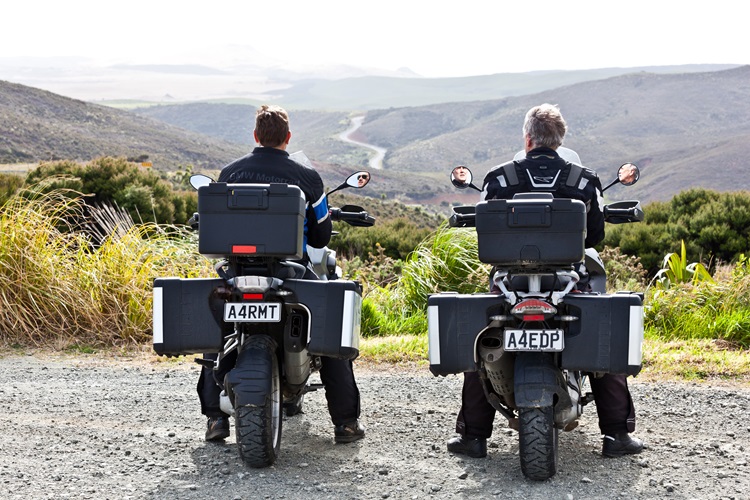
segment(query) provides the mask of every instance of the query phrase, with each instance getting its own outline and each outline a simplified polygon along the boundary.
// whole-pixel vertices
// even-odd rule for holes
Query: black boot
[[[449,440],[447,445],[448,452],[466,455],[473,458],[485,458],[487,453],[486,448],[486,439],[482,438],[476,438],[472,439],[461,436],[459,437],[455,437]]]
[[[632,438],[628,433],[618,433],[613,436],[607,435],[604,436],[603,441],[602,454],[606,457],[620,457],[629,454],[639,454],[644,448],[642,441],[636,438]]]
[[[223,440],[230,435],[229,424],[228,417],[209,417],[207,423],[207,428],[205,438],[206,441],[219,441]]]
[[[365,434],[365,428],[362,426],[357,419],[356,421],[346,424],[335,426],[334,433],[334,439],[335,443],[349,443],[364,438]]]

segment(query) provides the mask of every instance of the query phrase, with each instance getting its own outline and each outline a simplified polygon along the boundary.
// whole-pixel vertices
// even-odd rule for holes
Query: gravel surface
[[[486,498],[563,499],[660,498],[687,499],[750,498],[750,388],[745,386],[654,383],[630,379],[639,419],[637,433],[649,446],[641,455],[616,459],[602,459],[595,408],[587,407],[578,429],[561,435],[559,473],[549,481],[535,482],[524,479],[519,468],[517,435],[497,419],[487,459],[460,458],[447,453],[444,442],[452,436],[459,402],[461,377],[434,378],[425,367],[413,370],[355,365],[368,437],[358,443],[335,445],[322,391],[306,395],[305,413],[284,420],[281,457],[268,469],[248,469],[239,459],[233,433],[224,445],[203,442],[205,421],[200,412],[195,388],[199,367],[189,361],[161,363],[145,360],[101,359],[89,355],[74,358],[9,355],[0,359],[0,497],[10,499],[78,498],[115,499],[133,498],[226,499],[277,498]]]

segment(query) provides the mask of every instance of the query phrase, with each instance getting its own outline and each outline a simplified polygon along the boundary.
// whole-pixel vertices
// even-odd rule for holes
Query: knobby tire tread
[[[240,406],[235,409],[236,438],[240,455],[243,461],[251,467],[256,468],[268,467],[274,463],[279,453],[281,433],[281,396],[280,391],[276,396],[278,402],[274,403],[274,395],[270,393],[265,395],[265,401],[262,406],[252,405]],[[254,365],[258,374],[258,378],[280,376],[278,362],[275,351],[276,345],[272,339],[264,335],[252,336],[245,349],[255,349],[258,363]],[[273,404],[279,404],[278,415],[276,444],[274,447],[273,416]]]
[[[554,425],[554,410],[552,406],[538,408],[524,408],[519,411],[519,452],[523,474],[528,478],[534,480],[545,480],[553,476],[557,470],[558,440],[558,431]]]

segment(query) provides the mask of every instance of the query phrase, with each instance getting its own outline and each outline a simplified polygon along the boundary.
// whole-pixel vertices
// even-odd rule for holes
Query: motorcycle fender
[[[537,408],[555,405],[556,400],[555,396],[562,397],[567,396],[560,393],[565,390],[561,372],[554,364],[552,355],[541,353],[518,353],[515,360],[514,375],[514,395],[517,408]]]
[[[267,351],[250,348],[239,353],[235,367],[227,374],[225,380],[229,387],[227,392],[231,398],[234,408],[251,405],[264,405],[266,396],[271,392],[271,381],[267,374],[271,373],[272,363]]]

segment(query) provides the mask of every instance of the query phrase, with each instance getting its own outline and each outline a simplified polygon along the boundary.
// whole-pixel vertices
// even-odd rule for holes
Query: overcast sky
[[[83,0],[14,0],[3,5],[0,35],[0,58],[22,56],[82,56],[107,62],[222,64],[227,53],[218,47],[229,45],[247,46],[245,50],[264,62],[283,62],[298,65],[339,63],[390,70],[406,67],[425,77],[462,76],[555,69],[580,69],[705,63],[750,64],[747,19],[738,9],[744,5],[739,0],[702,2],[662,0],[597,1],[413,0],[212,0],[133,0],[118,2]]]

